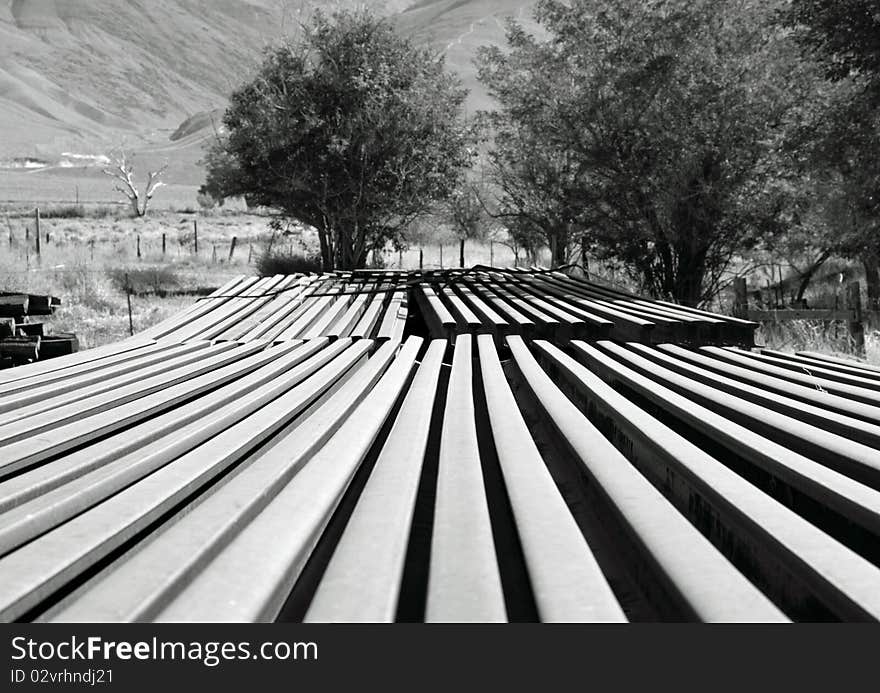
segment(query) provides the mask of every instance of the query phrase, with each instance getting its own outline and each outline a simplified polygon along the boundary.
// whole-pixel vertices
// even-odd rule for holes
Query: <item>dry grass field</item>
[[[140,331],[178,311],[196,299],[195,292],[218,287],[235,275],[256,273],[256,261],[272,238],[268,216],[238,210],[200,211],[157,208],[144,219],[133,219],[119,205],[92,203],[77,207],[66,202],[41,205],[41,254],[36,256],[33,209],[26,203],[0,204],[0,291],[19,291],[57,295],[63,303],[48,325],[51,330],[76,332],[84,349],[123,339],[130,333],[125,282],[135,290],[131,297],[133,330]],[[851,351],[845,326],[833,323],[796,322],[761,326],[757,343],[785,351],[812,350],[846,356]],[[386,268],[418,269],[420,249],[424,268],[457,267],[459,260],[457,242],[440,245],[414,246],[403,252],[389,250],[377,261]],[[499,242],[466,243],[465,263],[512,267],[515,259],[510,248]],[[308,235],[277,236],[273,243],[276,250],[310,253],[316,251],[316,241]],[[880,330],[866,329],[867,359],[880,365]],[[726,312],[728,296],[722,296],[713,309]],[[545,251],[537,260],[546,265],[549,259]],[[233,237],[237,240],[233,256],[229,257]],[[195,229],[198,233],[198,251],[195,246]]]
[[[756,333],[756,342],[779,351],[792,352],[804,350],[824,353],[845,358],[854,358],[845,325],[838,323],[823,323],[816,321],[794,321],[782,323],[762,325]],[[865,338],[866,359],[869,364],[880,365],[880,329],[866,327]]]
[[[267,216],[237,212],[179,212],[158,209],[142,219],[130,218],[120,206],[90,204],[80,209],[66,203],[41,206],[41,253],[36,255],[33,209],[21,203],[0,207],[0,291],[18,291],[59,296],[63,303],[48,325],[52,330],[76,332],[83,349],[119,340],[129,335],[126,281],[133,287],[132,320],[135,331],[143,330],[195,301],[194,293],[219,286],[235,275],[256,273],[256,259],[267,247],[272,236]],[[468,243],[465,260],[470,264],[513,265],[513,252],[501,243],[485,244]],[[423,247],[424,268],[458,266],[458,245]],[[419,267],[419,247],[414,247],[402,253],[389,250],[380,260],[385,267],[412,269]],[[292,235],[276,237],[274,249],[286,252],[315,252],[315,239]],[[233,237],[237,244],[231,259],[230,252]]]
[[[125,276],[133,287],[132,314],[135,331],[142,330],[176,312],[195,299],[186,293],[218,286],[234,275],[254,273],[254,256],[269,238],[268,219],[254,215],[236,214],[201,215],[159,211],[144,219],[133,219],[117,209],[87,211],[88,217],[55,217],[60,208],[45,207],[41,221],[41,254],[36,256],[33,217],[18,210],[0,212],[2,228],[0,247],[0,290],[51,294],[61,297],[63,303],[50,324],[55,330],[76,332],[84,349],[128,337],[129,329]],[[228,258],[232,237],[238,238],[235,254]],[[194,242],[194,221],[198,228],[198,253]],[[163,234],[165,238],[165,253],[161,252]],[[155,295],[157,289],[168,296]]]

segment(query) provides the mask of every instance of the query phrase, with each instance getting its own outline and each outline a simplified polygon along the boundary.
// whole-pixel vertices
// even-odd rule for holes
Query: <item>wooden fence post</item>
[[[166,235],[164,232],[162,235],[162,253],[163,257],[165,256],[166,252]]]
[[[198,256],[198,235],[197,220],[195,219],[193,220],[194,234],[194,253]]]
[[[459,251],[460,249],[459,265],[460,269],[465,267],[465,239],[462,237],[460,240],[460,246]]]
[[[233,236],[231,242],[228,258],[229,263],[233,260],[233,256],[236,248],[237,238],[236,236]]]
[[[743,277],[736,277],[733,282],[734,295],[733,316],[742,319],[747,319],[748,311],[748,303],[746,279]]]
[[[423,270],[423,250],[421,247],[419,250],[419,270]]]
[[[442,242],[439,246],[439,256],[440,268],[443,269],[443,246]]]
[[[130,279],[128,274],[125,274],[125,280],[126,292],[128,312],[130,335],[134,336],[133,321],[131,301],[131,295],[132,289]]]
[[[852,341],[855,354],[861,357],[865,357],[865,343],[864,326],[862,320],[862,315],[860,285],[859,281],[853,281],[848,284],[847,289],[847,308],[852,312],[852,316],[848,326],[850,337]]]
[[[139,233],[136,238],[136,255],[139,260],[142,256],[141,251],[141,241]]]
[[[489,243],[490,259],[490,267],[494,267],[494,245],[492,240],[490,239]]]
[[[35,249],[38,259],[41,254],[40,213],[39,208],[36,208],[35,213],[35,240],[36,242]]]

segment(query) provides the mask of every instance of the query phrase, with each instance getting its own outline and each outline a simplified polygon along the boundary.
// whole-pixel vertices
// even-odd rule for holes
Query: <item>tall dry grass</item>
[[[786,352],[805,351],[814,351],[845,358],[856,359],[861,357],[856,353],[846,325],[840,322],[824,322],[803,320],[762,324],[756,333],[756,340],[758,344],[777,350]],[[865,326],[865,361],[875,365],[880,365],[880,330]]]
[[[132,320],[136,332],[142,330],[180,310],[196,299],[186,296],[154,296],[155,291],[188,291],[220,286],[233,276],[253,273],[256,252],[251,252],[251,246],[259,247],[268,232],[267,220],[251,215],[215,215],[204,217],[169,212],[156,214],[146,219],[134,219],[99,211],[95,214],[56,217],[52,214],[41,221],[41,254],[36,254],[33,217],[26,215],[0,216],[0,291],[17,291],[58,296],[62,301],[61,309],[45,321],[48,330],[76,333],[83,349],[119,340],[130,335],[126,283],[132,287]],[[198,223],[199,249],[196,253],[193,235],[193,220]],[[229,249],[233,235],[238,239],[235,256],[229,260]],[[166,239],[164,255],[162,249],[162,234]],[[138,235],[141,253],[138,258]]]

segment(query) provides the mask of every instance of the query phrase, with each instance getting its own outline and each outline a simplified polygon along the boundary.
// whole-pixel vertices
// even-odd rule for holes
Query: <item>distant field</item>
[[[255,273],[257,256],[265,249],[271,236],[268,217],[253,214],[224,212],[188,213],[157,210],[143,219],[134,219],[126,215],[123,208],[91,208],[90,214],[100,209],[102,216],[41,219],[41,255],[36,255],[33,215],[22,203],[0,205],[0,290],[52,294],[62,298],[62,306],[48,325],[54,330],[76,332],[84,349],[119,340],[129,334],[127,301],[122,282],[127,274],[131,283],[149,286],[154,277],[163,290],[184,292],[219,286],[235,275]],[[146,294],[132,296],[134,331],[141,331],[197,300],[191,296],[159,296]],[[467,243],[465,258],[467,264],[514,265],[513,251],[500,243]],[[458,244],[424,246],[422,256],[424,269],[459,266]],[[419,268],[419,246],[415,246],[401,253],[389,249],[380,260],[386,268]],[[275,240],[275,248],[291,252],[316,252],[316,240],[307,233],[302,237],[280,237]],[[45,214],[65,208],[57,199],[43,206]],[[233,258],[229,257],[233,236],[237,239]],[[195,229],[198,233],[198,252],[195,246]],[[166,247],[162,253],[162,236]]]
[[[133,219],[124,215],[95,218],[43,219],[41,223],[41,255],[36,257],[33,217],[0,206],[0,290],[52,294],[62,298],[62,306],[49,325],[56,331],[70,331],[77,334],[84,349],[117,340],[129,335],[127,304],[123,281],[126,275],[161,277],[163,290],[185,291],[219,286],[234,275],[254,273],[254,261],[269,236],[268,218],[247,214],[201,215],[158,211],[144,219]],[[176,312],[196,299],[191,296],[169,296],[140,295],[131,297],[135,332],[142,330]],[[235,254],[228,259],[232,237],[238,238]],[[199,247],[195,252],[194,222],[198,225]],[[166,239],[166,252],[162,253],[162,234]],[[139,235],[141,258],[137,255]]]
[[[124,202],[122,195],[114,191],[114,183],[110,178],[94,170],[64,169],[28,171],[0,169],[0,205],[19,207],[28,204],[74,203],[78,198],[81,203],[115,204]],[[198,186],[171,183],[159,189],[151,203],[155,209],[181,209],[198,207],[196,199]],[[145,174],[136,170],[136,181],[140,184]]]
[[[144,219],[131,219],[123,207],[101,204],[85,205],[87,216],[53,218],[71,204],[57,198],[41,204],[45,215],[41,222],[41,255],[36,255],[33,214],[28,203],[0,204],[0,291],[21,291],[58,295],[64,302],[48,326],[56,331],[76,332],[84,349],[121,339],[129,334],[128,312],[124,282],[127,274],[139,293],[132,297],[132,315],[135,331],[140,331],[173,314],[197,298],[186,295],[157,296],[149,293],[153,285],[171,293],[218,287],[235,275],[256,273],[256,260],[270,240],[269,217],[250,213],[226,211],[201,212],[173,211],[159,207]],[[806,349],[846,355],[849,347],[845,330],[840,325],[798,322],[763,326],[758,333],[758,343],[786,351]],[[457,242],[413,246],[401,252],[388,249],[377,262],[388,269],[418,269],[421,256],[424,269],[457,267],[460,259]],[[500,242],[466,243],[465,265],[514,266],[514,252]],[[291,252],[315,253],[317,242],[307,233],[302,237],[276,237],[275,248]],[[880,363],[880,331],[868,329],[866,336],[867,357],[871,363]],[[725,312],[729,309],[730,297],[721,296],[713,309]],[[545,250],[536,258],[539,265],[549,265],[549,253]],[[229,257],[233,236],[237,240],[233,257]],[[198,251],[195,244],[196,227],[198,231]]]

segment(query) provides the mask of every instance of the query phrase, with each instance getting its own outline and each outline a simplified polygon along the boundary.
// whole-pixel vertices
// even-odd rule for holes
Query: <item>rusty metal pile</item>
[[[858,362],[753,349],[752,323],[631,296],[557,272],[477,269],[421,273],[362,272],[236,280],[171,319],[124,342],[0,372],[0,619],[54,621],[666,621],[878,620],[880,611],[880,370]]]

